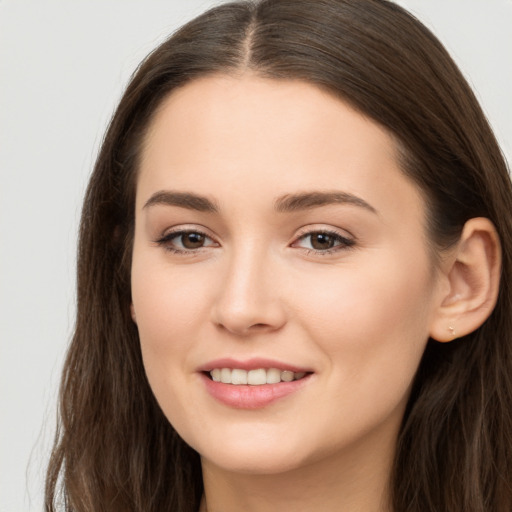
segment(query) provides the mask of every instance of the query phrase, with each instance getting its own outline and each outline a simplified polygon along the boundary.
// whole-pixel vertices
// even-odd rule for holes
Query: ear
[[[457,246],[450,252],[449,256],[442,264],[442,278],[445,286],[442,286],[441,296],[431,324],[430,335],[433,339],[442,342],[447,342],[473,332],[484,323],[491,313],[496,303],[498,294],[501,270],[501,247],[498,235],[494,226],[490,220],[485,218],[473,218],[466,222]]]
[[[134,303],[130,303],[130,311],[131,317],[134,323],[137,324],[135,310],[133,304]]]

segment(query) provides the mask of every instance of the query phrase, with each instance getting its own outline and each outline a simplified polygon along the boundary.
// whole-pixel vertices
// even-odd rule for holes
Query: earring
[[[455,329],[453,326],[449,326],[448,329],[449,330],[452,337],[452,339],[455,339],[456,338],[456,334]]]

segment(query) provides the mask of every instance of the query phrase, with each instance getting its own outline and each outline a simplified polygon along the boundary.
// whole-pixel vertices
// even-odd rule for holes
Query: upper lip
[[[208,362],[202,365],[198,369],[199,372],[207,372],[217,368],[243,369],[247,371],[257,369],[264,369],[275,368],[281,370],[287,370],[296,373],[303,372],[307,373],[312,371],[311,369],[271,359],[263,358],[253,358],[243,361],[230,358],[220,358]]]

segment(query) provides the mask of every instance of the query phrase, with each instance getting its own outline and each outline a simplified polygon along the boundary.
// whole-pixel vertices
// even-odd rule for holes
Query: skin
[[[138,326],[145,369],[159,405],[181,436],[202,456],[207,511],[387,511],[387,485],[399,427],[415,373],[447,289],[447,280],[432,262],[425,232],[425,203],[418,189],[400,170],[393,140],[385,130],[337,99],[311,85],[295,81],[274,81],[246,75],[239,77],[216,76],[199,79],[172,93],[157,112],[147,136],[137,185],[132,277],[132,314]],[[310,369],[313,373],[301,390],[258,410],[241,410],[219,403],[206,392],[198,367],[222,356],[245,360],[255,357],[271,358]],[[279,212],[274,203],[281,197],[312,191],[345,193],[359,199]],[[189,204],[170,205],[153,198],[161,191],[191,193],[207,197],[219,211],[198,211]],[[203,248],[184,249],[182,236],[162,238],[181,229],[205,233]],[[334,250],[313,250],[311,233],[334,232]],[[350,240],[344,244],[336,236]]]

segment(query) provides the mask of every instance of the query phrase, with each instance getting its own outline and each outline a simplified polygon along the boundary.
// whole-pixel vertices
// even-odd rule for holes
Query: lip
[[[208,362],[197,369],[200,372],[207,372],[217,368],[243,369],[248,371],[262,368],[266,369],[273,368],[290,371],[297,373],[303,372],[306,373],[312,373],[312,369],[293,365],[279,361],[265,358],[254,358],[244,361],[236,360],[232,358],[221,358]]]
[[[212,381],[205,373],[199,373],[200,377],[204,384],[208,393],[216,400],[232,408],[239,409],[258,409],[263,408],[298,391],[310,381],[311,373],[301,379],[290,382],[281,382],[276,384],[252,385],[235,385]]]
[[[274,360],[262,358],[254,358],[244,361],[240,361],[229,358],[224,358],[211,361],[198,368],[199,375],[208,393],[216,400],[223,404],[236,409],[260,409],[297,392],[311,381],[312,374],[311,369],[305,368]],[[303,372],[307,375],[301,379],[290,382],[282,382],[274,384],[254,385],[233,385],[213,381],[206,374],[214,368],[235,368],[247,370],[275,368],[291,371],[295,373]]]

